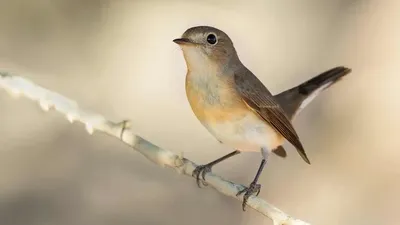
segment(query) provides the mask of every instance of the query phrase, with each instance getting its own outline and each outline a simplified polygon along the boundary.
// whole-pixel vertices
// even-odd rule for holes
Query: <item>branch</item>
[[[23,96],[39,103],[42,109],[46,111],[53,109],[64,115],[71,123],[78,121],[84,124],[89,134],[93,134],[94,131],[100,131],[117,138],[139,152],[151,161],[163,167],[168,167],[173,169],[178,173],[190,176],[197,165],[193,162],[168,150],[159,147],[137,135],[128,127],[127,121],[117,123],[108,120],[101,115],[78,107],[76,102],[56,93],[39,86],[28,80],[18,76],[5,72],[0,72],[0,87],[4,89],[13,96]],[[248,198],[248,206],[273,220],[274,225],[309,225],[306,222],[293,218],[264,200],[256,196]],[[236,193],[244,188],[244,185],[236,184],[212,173],[207,173],[205,178],[208,184],[221,193],[236,199],[242,202],[242,196],[237,197]]]

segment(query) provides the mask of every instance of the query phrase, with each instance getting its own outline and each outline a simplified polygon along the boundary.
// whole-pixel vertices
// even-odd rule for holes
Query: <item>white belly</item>
[[[249,151],[260,152],[262,147],[270,152],[283,143],[283,140],[281,136],[277,134],[275,130],[255,115],[250,113],[239,120],[231,122],[224,122],[208,124],[204,124],[209,131],[220,141],[225,144],[235,149],[242,151]]]

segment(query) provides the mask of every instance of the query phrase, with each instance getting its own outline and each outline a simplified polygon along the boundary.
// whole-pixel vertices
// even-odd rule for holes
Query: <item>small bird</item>
[[[181,37],[173,40],[182,50],[187,68],[185,84],[187,98],[192,110],[199,121],[219,142],[231,147],[234,151],[207,164],[198,166],[193,172],[193,176],[196,177],[197,183],[200,188],[200,175],[205,181],[205,174],[209,172],[214,165],[242,152],[260,152],[262,156],[261,163],[255,177],[249,186],[238,192],[237,196],[244,194],[242,206],[244,212],[248,198],[254,194],[258,195],[261,189],[261,185],[257,183],[260,176],[271,152],[282,157],[286,157],[286,151],[282,146],[285,140],[289,141],[295,148],[305,162],[311,164],[291,122],[297,111],[303,107],[320,92],[334,83],[343,76],[350,72],[350,69],[343,67],[334,68],[298,86],[274,96],[252,72],[241,63],[232,41],[227,34],[216,28],[208,26],[196,26],[186,30]]]

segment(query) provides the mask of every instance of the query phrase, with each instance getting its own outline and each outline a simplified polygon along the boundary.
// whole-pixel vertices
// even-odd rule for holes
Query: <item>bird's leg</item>
[[[231,157],[240,153],[239,149],[234,151],[209,163],[204,165],[200,165],[196,167],[194,171],[192,172],[192,176],[196,177],[196,181],[198,186],[200,187],[200,175],[202,176],[203,182],[202,182],[204,186],[208,186],[207,185],[204,181],[205,181],[205,174],[212,171],[211,170],[212,166],[213,166]]]
[[[268,158],[268,153],[265,151],[263,151],[263,158],[260,165],[255,177],[248,187],[245,188],[237,193],[236,196],[238,196],[244,193],[243,199],[242,206],[243,211],[245,211],[245,207],[249,197],[256,193],[256,196],[258,196],[260,192],[261,188],[261,185],[257,183],[258,180],[264,168]]]

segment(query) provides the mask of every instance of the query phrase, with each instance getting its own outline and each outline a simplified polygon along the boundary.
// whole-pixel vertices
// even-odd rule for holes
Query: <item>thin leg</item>
[[[259,177],[261,174],[266,163],[266,160],[264,159],[262,159],[261,163],[255,177],[253,181],[254,182],[256,183],[258,181]]]
[[[236,150],[232,152],[211,162],[207,164],[198,166],[195,169],[191,175],[196,177],[196,179],[197,184],[200,188],[200,173],[201,175],[203,180],[205,181],[205,174],[212,171],[211,170],[212,166],[213,166],[231,157],[240,153],[240,151]],[[204,181],[203,184],[205,186],[207,185]]]
[[[236,196],[238,196],[244,193],[243,201],[242,206],[243,211],[245,211],[245,207],[249,197],[256,193],[256,196],[258,196],[260,192],[261,188],[261,185],[257,183],[258,180],[264,168],[267,161],[268,155],[263,153],[264,159],[262,159],[261,163],[255,177],[251,183],[248,188],[245,188],[237,193]]]

